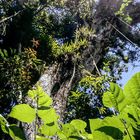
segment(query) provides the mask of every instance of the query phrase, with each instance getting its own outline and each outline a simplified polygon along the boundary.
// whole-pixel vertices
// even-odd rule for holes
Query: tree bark
[[[66,111],[67,98],[70,91],[75,84],[75,83],[79,81],[82,76],[86,74],[81,70],[83,69],[79,69],[79,65],[83,65],[85,70],[90,72],[92,73],[95,68],[98,68],[94,65],[98,65],[98,63],[103,57],[102,53],[104,50],[105,46],[105,42],[104,38],[107,38],[108,36],[108,41],[111,36],[112,29],[111,26],[105,25],[104,26],[100,24],[98,20],[96,20],[92,26],[92,27],[95,31],[98,30],[96,33],[96,37],[95,37],[90,40],[89,41],[89,45],[81,54],[81,58],[80,63],[78,60],[78,63],[72,61],[71,58],[71,57],[64,61],[60,63],[57,62],[47,67],[47,68],[38,81],[46,93],[46,94],[50,95],[53,99],[53,105],[56,111],[59,115],[60,117],[60,121],[62,122],[64,121],[65,109]],[[27,131],[28,140],[34,140],[34,137],[33,139],[32,134],[28,136],[28,132]],[[29,128],[33,129],[34,126],[31,124],[32,126]],[[28,131],[27,129],[25,132],[25,134],[27,130]]]
[[[73,60],[68,59],[65,61],[60,63],[56,63],[49,66],[47,68],[38,81],[46,93],[46,94],[50,95],[53,99],[53,105],[56,111],[60,117],[60,119],[59,121],[63,122],[64,117],[66,108],[67,100],[68,95],[73,86],[76,82],[80,80],[81,76],[85,75],[86,74],[82,72],[84,71],[78,69],[78,65],[83,65],[85,70],[90,72],[92,73],[95,68],[95,63],[97,66],[98,62],[102,59],[102,52],[104,48],[104,43],[102,42],[105,36],[109,35],[107,34],[106,30],[108,30],[113,31],[110,29],[108,29],[112,27],[104,27],[102,32],[98,32],[97,36],[95,39],[94,44],[91,42],[89,46],[82,52],[81,57],[80,63],[77,64],[72,61]],[[26,135],[28,140],[34,140],[33,136],[34,135],[27,132],[29,131],[27,130],[24,131],[28,133]],[[31,127],[30,128],[29,132],[33,132],[34,129],[33,128],[35,124],[29,124],[31,125],[25,128]],[[105,33],[106,31],[106,34],[103,33]]]

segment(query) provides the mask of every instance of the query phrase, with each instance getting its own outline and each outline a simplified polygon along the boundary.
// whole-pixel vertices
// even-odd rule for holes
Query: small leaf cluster
[[[104,114],[106,114],[105,111],[105,109],[102,103],[102,95],[107,88],[107,83],[108,78],[105,76],[85,76],[85,77],[81,79],[81,80],[76,88],[76,90],[71,92],[71,93],[69,96],[67,106],[66,121],[68,121],[74,118],[80,118],[86,121],[88,121],[89,118],[100,117]],[[81,103],[82,101],[82,105]]]
[[[35,50],[30,48],[25,48],[24,51],[20,52],[15,51],[17,50],[12,49],[9,51],[5,49],[1,49],[0,52],[0,86],[1,84],[0,91],[0,99],[2,102],[0,106],[1,110],[1,114],[2,113],[5,113],[5,111],[3,112],[3,108],[8,109],[6,108],[10,106],[9,105],[5,103],[7,103],[14,99],[15,102],[22,100],[21,99],[24,95],[25,96],[29,88],[33,85],[34,79],[39,77],[39,75],[43,62],[37,58],[36,54],[37,55]],[[22,96],[20,99],[19,96]],[[6,102],[3,100],[7,100]],[[19,94],[22,93],[22,95]],[[35,76],[36,74],[36,78]],[[4,101],[4,105],[3,103]],[[4,106],[5,104],[5,108]]]
[[[56,42],[58,41],[53,41],[52,46],[52,51],[54,56],[57,57],[66,55],[70,54],[74,54],[74,53],[78,52],[79,48],[84,46],[85,48],[87,45],[87,41],[84,39],[79,40],[81,41],[76,41],[76,40],[73,42],[69,43],[65,43],[62,45],[58,45],[60,44]]]
[[[125,21],[129,23],[133,22],[132,21],[132,18],[130,16],[126,11],[127,8],[132,1],[133,0],[123,0],[123,2],[119,10],[120,11],[118,11],[114,14],[121,16],[124,20]]]

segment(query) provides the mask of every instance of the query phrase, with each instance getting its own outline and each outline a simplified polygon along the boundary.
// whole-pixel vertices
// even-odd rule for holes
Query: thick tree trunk
[[[51,67],[47,70],[45,72],[41,77],[39,81],[45,92],[50,95],[53,99],[54,103],[53,105],[56,111],[59,115],[60,116],[60,120],[63,122],[66,106],[67,102],[67,98],[70,91],[75,84],[77,82],[80,80],[82,75],[85,75],[85,73],[77,67],[79,66],[77,65],[83,65],[84,67],[83,69],[87,71],[92,72],[93,71],[95,67],[95,63],[97,64],[100,60],[102,57],[101,53],[102,51],[102,44],[101,46],[99,39],[98,42],[96,45],[97,46],[90,45],[86,50],[85,49],[81,55],[81,60],[80,64],[73,64],[71,61],[70,63],[68,62],[65,66],[64,62],[63,64],[57,64],[50,66]],[[68,59],[67,61],[69,61]]]
[[[56,111],[60,116],[60,120],[63,121],[63,118],[65,110],[67,99],[68,94],[72,86],[72,82],[75,76],[75,65],[70,62],[62,63],[58,64],[58,63],[48,67],[48,68],[41,77],[39,81],[40,84],[43,88],[45,92],[53,98],[53,105],[56,110]]]
[[[59,63],[61,64],[56,63],[51,66],[48,66],[47,70],[44,73],[40,78],[39,81],[38,81],[43,88],[45,92],[53,98],[53,105],[56,111],[60,117],[60,121],[63,122],[64,117],[66,108],[68,94],[72,88],[75,83],[76,82],[80,80],[82,74],[83,75],[85,74],[77,68],[76,64],[72,64],[71,62],[70,66],[63,64]],[[101,53],[102,51],[102,45],[99,45],[99,44],[95,46],[90,46],[90,47],[83,51],[81,63],[82,63],[87,71],[91,72],[93,71],[95,67],[94,62],[97,64],[100,60],[102,57]],[[27,125],[29,124],[24,125],[24,128],[27,140],[34,140],[34,132],[35,123]],[[29,127],[29,131],[28,129]]]
[[[60,63],[56,63],[52,65],[48,66],[48,67],[42,75],[38,81],[43,88],[45,92],[53,98],[53,105],[56,110],[56,111],[60,116],[60,120],[62,123],[64,118],[66,107],[68,94],[69,92],[72,88],[75,83],[80,80],[81,76],[85,75],[84,74],[82,70],[78,69],[79,64],[80,65],[83,65],[85,70],[91,72],[96,68],[96,64],[102,59],[102,52],[104,49],[104,47],[106,47],[104,43],[105,43],[104,37],[108,36],[109,38],[112,30],[110,26],[102,28],[102,26],[96,24],[92,27],[96,30],[97,27],[99,30],[95,38],[90,41],[90,45],[82,52],[81,57],[80,64],[73,63],[73,62],[71,59],[71,57],[64,61]],[[25,135],[27,132],[27,136],[26,134],[28,140],[34,140],[33,134],[30,134],[29,136],[28,130],[24,126],[25,130]],[[30,127],[31,130],[33,130],[34,125],[31,124]]]

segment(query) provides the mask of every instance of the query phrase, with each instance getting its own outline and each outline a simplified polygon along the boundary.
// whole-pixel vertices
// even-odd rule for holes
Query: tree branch
[[[120,34],[128,41],[133,45],[135,46],[137,45],[133,42],[120,31],[113,25],[109,22],[108,23]]]
[[[133,29],[133,27],[123,20],[121,18],[117,17],[119,20],[125,24],[132,29]]]
[[[68,91],[70,88],[75,75],[76,69],[75,62],[74,65],[72,76],[68,85]]]
[[[3,19],[3,20],[0,21],[0,24],[2,24],[2,23],[7,21],[8,20],[9,20],[14,17],[21,13],[23,10],[19,11],[16,13],[15,14]]]
[[[46,4],[39,8],[34,14],[35,17],[38,13],[39,13],[45,8],[47,7],[48,3],[46,3]]]
[[[99,75],[100,77],[101,75],[101,74],[98,68],[94,59],[93,60],[93,64],[95,67]]]

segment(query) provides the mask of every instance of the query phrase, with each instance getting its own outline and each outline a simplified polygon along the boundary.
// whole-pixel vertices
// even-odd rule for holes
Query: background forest
[[[139,130],[140,120],[139,100],[140,92],[140,74],[138,73],[128,82],[123,90],[115,83],[122,78],[122,73],[128,70],[127,64],[135,61],[139,62],[140,30],[140,2],[135,0],[101,0],[97,1],[91,0],[0,0],[0,115],[0,139],[5,140],[24,140],[22,139],[33,140],[61,139],[68,140],[77,139],[79,140],[84,139],[88,140],[97,139],[101,140],[108,139],[114,139],[139,140],[140,136],[140,128]]]

